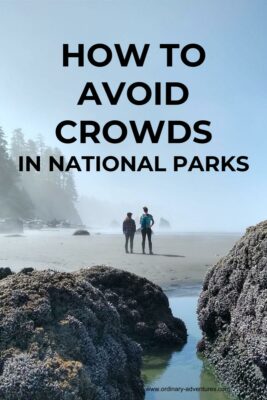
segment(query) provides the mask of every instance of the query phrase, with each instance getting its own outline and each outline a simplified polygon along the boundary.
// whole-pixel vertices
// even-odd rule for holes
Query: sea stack
[[[267,400],[267,220],[255,226],[248,228],[246,233],[236,244],[230,252],[208,271],[203,285],[203,289],[199,299],[198,310],[199,325],[203,333],[203,338],[199,344],[198,348],[209,363],[222,383],[230,388],[231,392],[240,399]]]

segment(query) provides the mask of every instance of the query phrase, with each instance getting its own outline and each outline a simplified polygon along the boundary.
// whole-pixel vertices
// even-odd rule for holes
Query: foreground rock
[[[162,347],[174,347],[178,348],[183,346],[187,339],[187,333],[184,323],[180,319],[173,317],[172,313],[169,307],[168,299],[160,287],[145,279],[134,274],[121,270],[103,266],[82,270],[78,273],[104,294],[106,299],[116,308],[121,318],[123,332],[141,344],[143,348]]]
[[[0,281],[0,400],[9,400],[136,400],[144,398],[143,384],[140,378],[141,348],[121,332],[119,315],[114,308],[109,305],[103,295],[84,278],[83,274],[70,274],[47,271],[39,272],[23,271],[23,273],[8,276]]]
[[[199,344],[199,348],[214,368],[219,378],[230,387],[233,393],[241,399],[254,400],[267,400],[267,394],[267,220],[254,227],[249,228],[246,233],[234,247],[227,256],[220,260],[216,266],[209,271],[204,282],[203,290],[200,296],[198,308],[199,323],[203,333],[203,339]]]
[[[9,267],[0,267],[0,280],[6,278],[8,276],[13,274],[13,273]]]

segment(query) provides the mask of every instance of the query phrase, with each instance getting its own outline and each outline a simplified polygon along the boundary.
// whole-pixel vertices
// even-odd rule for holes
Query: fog
[[[133,214],[132,218],[136,221],[137,229],[140,225],[139,223],[141,214],[144,213],[141,206],[139,210],[136,205],[125,202],[118,203],[110,201],[100,200],[93,197],[81,196],[77,203],[77,208],[83,222],[90,228],[94,230],[117,233],[122,231],[122,223],[126,216],[127,212],[132,212]],[[155,221],[157,230],[169,232],[173,229],[170,220],[165,219],[161,214],[157,214]],[[164,224],[164,220],[169,222],[170,226],[166,221]]]
[[[2,167],[2,187],[7,189],[1,191],[1,219],[13,217],[22,219],[27,223],[37,220],[39,225],[60,226],[69,226],[85,225],[94,231],[121,232],[122,222],[128,212],[132,212],[138,226],[143,207],[147,206],[155,221],[154,231],[179,232],[243,232],[246,227],[259,221],[265,217],[265,206],[261,205],[247,213],[247,203],[253,201],[254,191],[246,192],[246,179],[239,180],[239,192],[233,197],[234,188],[227,175],[221,177],[219,182],[213,174],[204,176],[201,180],[197,174],[179,177],[175,186],[175,176],[153,173],[134,174],[128,173],[110,173],[62,172],[56,169],[52,173],[48,167],[48,160],[51,155],[56,159],[64,154],[59,148],[47,146],[42,136],[29,136],[20,129],[16,129],[8,135],[1,131]],[[39,154],[42,160],[42,167],[38,173],[33,167],[30,171],[18,172],[18,160],[21,155],[25,157],[30,155],[33,160]],[[230,191],[225,190],[226,186],[231,187]],[[12,172],[13,168],[17,169],[16,173]],[[8,145],[4,140],[9,138]],[[10,159],[5,162],[5,156]],[[244,190],[246,193],[244,202]]]
[[[22,184],[17,181],[16,186],[21,191],[19,196],[14,188],[8,193],[2,189],[1,214],[19,215],[25,218],[33,218],[69,220],[73,223],[83,222],[91,226],[109,228],[113,219],[120,225],[128,210],[138,219],[145,204],[156,220],[155,230],[159,228],[159,220],[163,217],[169,221],[173,230],[182,232],[239,231],[266,218],[266,151],[267,137],[263,128],[266,124],[265,112],[266,58],[262,57],[265,47],[266,27],[265,18],[266,4],[261,1],[259,8],[247,1],[227,1],[220,4],[208,0],[203,2],[173,1],[169,4],[138,1],[132,3],[119,1],[69,2],[63,9],[61,2],[4,2],[0,30],[1,60],[1,75],[0,122],[10,144],[14,128],[21,127],[27,141],[37,139],[37,133],[42,133],[46,147],[58,150],[67,157],[87,155],[104,157],[111,156],[159,157],[167,172],[74,172],[66,185],[67,174],[56,174],[44,177],[40,172],[22,176]],[[186,121],[192,126],[194,122],[203,119],[211,121],[212,140],[204,145],[192,142],[193,137],[183,144],[168,144],[166,128],[159,143],[152,145],[148,138],[138,145],[130,134],[122,144],[105,143],[100,133],[100,144],[90,142],[84,143],[62,144],[56,139],[55,130],[58,123],[66,119],[77,120],[78,124],[70,133],[79,138],[79,120],[96,120],[101,127],[110,120],[119,120],[128,124],[131,119],[140,127],[146,119],[156,126],[159,120],[168,121],[177,120]],[[103,91],[99,90],[103,105],[88,101],[76,106],[87,81],[93,82],[98,89],[102,82],[108,82],[114,93],[120,82],[132,83],[140,80],[152,86],[157,82],[182,82],[190,89],[187,103],[176,106],[156,105],[151,102],[140,107],[130,103],[124,95],[117,106],[110,105],[103,97]],[[83,42],[86,49],[98,42],[112,47],[118,42],[124,51],[131,42],[141,50],[146,42],[150,44],[147,60],[142,69],[130,61],[128,68],[121,68],[115,55],[109,66],[97,68],[87,64],[79,68],[73,59],[69,68],[62,67],[62,43],[69,43],[73,48]],[[190,162],[195,155],[204,158],[208,156],[249,156],[250,169],[246,172],[207,172],[182,170],[176,173],[171,170],[173,156],[186,156]],[[176,60],[172,68],[167,67],[164,54],[159,48],[159,43],[180,43],[181,47],[189,43],[198,43],[206,49],[206,61],[198,68],[190,68]],[[113,24],[119,14],[119,24]],[[32,148],[32,143],[27,143],[28,150]],[[256,32],[258,40],[253,40]]]

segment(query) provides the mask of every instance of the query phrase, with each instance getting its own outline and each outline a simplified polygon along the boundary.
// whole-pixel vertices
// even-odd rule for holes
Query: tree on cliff
[[[4,132],[0,126],[0,172],[1,170],[0,179],[0,185],[1,189],[0,194],[0,218],[9,217],[20,217],[27,218],[32,216],[32,209],[33,207],[29,197],[25,191],[21,186],[19,176],[14,163],[9,156],[7,148],[7,143]]]
[[[11,138],[10,155],[13,161],[16,163],[19,157],[25,154],[26,146],[24,137],[23,133],[21,129],[15,129],[13,133]]]
[[[33,158],[39,155],[41,158],[41,171],[37,172],[33,170],[21,173],[21,184],[23,188],[28,194],[34,206],[34,217],[48,221],[53,219],[62,220],[66,219],[74,223],[80,223],[81,221],[77,211],[75,207],[75,203],[78,197],[73,176],[71,173],[62,172],[58,170],[49,171],[49,158],[52,156],[58,159],[62,154],[59,149],[46,146],[42,136],[39,134],[37,140],[26,140],[21,129],[17,129],[12,133],[10,152],[11,157],[14,163],[18,166],[18,162],[19,156],[25,155]]]
[[[74,178],[72,172],[68,172],[65,180],[65,187],[64,189],[67,196],[74,201],[77,201],[78,197],[75,184]]]

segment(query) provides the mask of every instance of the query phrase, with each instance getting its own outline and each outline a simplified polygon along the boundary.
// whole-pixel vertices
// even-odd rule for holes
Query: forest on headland
[[[59,157],[62,155],[58,148],[52,148],[46,145],[41,135],[38,135],[36,140],[31,139],[27,140],[21,129],[17,129],[13,131],[10,141],[8,142],[4,130],[0,128],[0,218],[18,218],[24,220],[41,220],[47,223],[54,221],[64,221],[71,224],[80,224],[81,220],[75,206],[78,197],[73,176],[71,172],[49,171],[45,168],[39,172],[34,171],[26,172],[18,172],[18,157],[28,155],[32,157],[40,155],[45,162],[48,161],[50,156]]]

